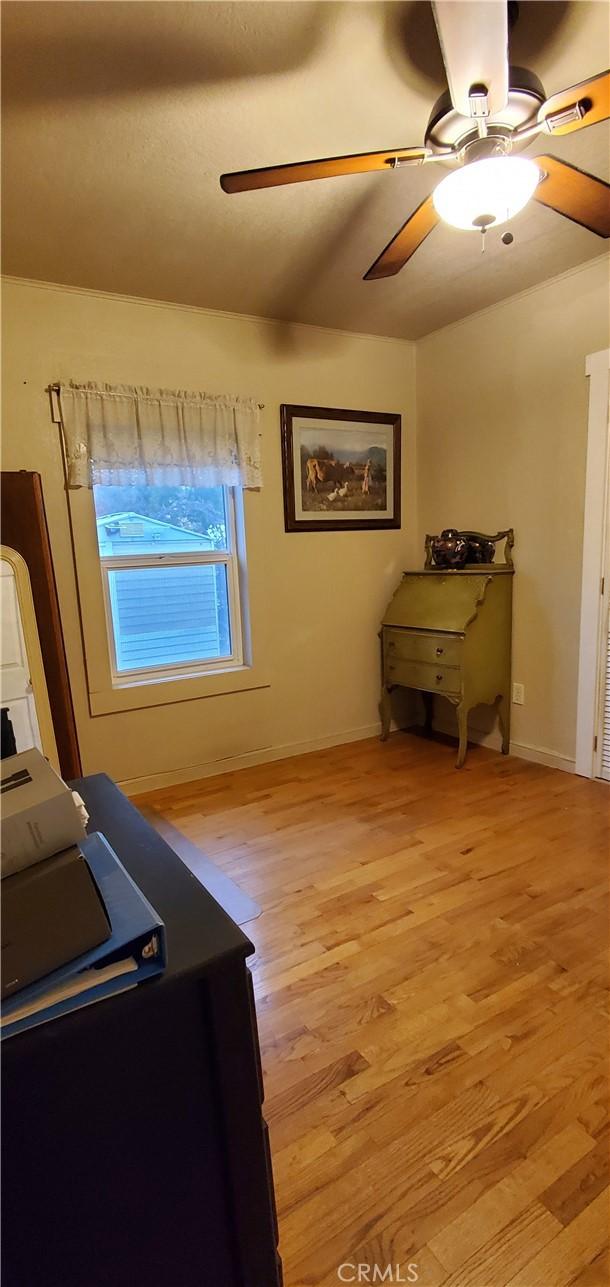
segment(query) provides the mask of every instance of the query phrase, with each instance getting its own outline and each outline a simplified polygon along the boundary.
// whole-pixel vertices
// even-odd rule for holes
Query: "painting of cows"
[[[331,510],[365,512],[385,511],[387,502],[387,452],[379,446],[370,445],[359,452],[351,452],[347,459],[342,459],[335,443],[334,450],[325,443],[316,445],[311,456],[307,446],[301,445],[301,503],[304,512],[327,512]]]
[[[284,440],[283,444],[285,489],[289,489],[290,510],[294,509],[294,523],[323,527],[396,525],[396,484],[400,477],[400,417],[351,412],[334,413],[325,408],[319,416],[293,415],[288,419],[287,411],[306,412],[306,408],[283,408]],[[308,530],[289,526],[288,530]]]

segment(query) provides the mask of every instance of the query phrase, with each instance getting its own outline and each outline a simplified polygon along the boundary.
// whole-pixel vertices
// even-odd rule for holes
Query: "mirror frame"
[[[56,771],[60,774],[60,767],[43,661],[29,572],[26,561],[16,550],[2,544],[0,548],[0,558],[11,566],[15,580],[16,593],[24,639],[30,680],[42,745],[42,752]]]

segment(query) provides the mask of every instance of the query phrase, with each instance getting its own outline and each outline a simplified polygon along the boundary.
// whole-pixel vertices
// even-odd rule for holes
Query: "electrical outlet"
[[[512,697],[513,703],[523,705],[525,702],[525,692],[523,683],[514,682],[512,688]]]

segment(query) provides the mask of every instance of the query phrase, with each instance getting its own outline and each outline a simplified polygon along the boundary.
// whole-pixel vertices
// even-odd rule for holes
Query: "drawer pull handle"
[[[444,676],[440,673],[439,672],[436,676],[436,682],[439,683],[442,681],[443,677]]]
[[[436,654],[437,656],[441,656],[445,650],[441,647],[437,647],[436,650]]]

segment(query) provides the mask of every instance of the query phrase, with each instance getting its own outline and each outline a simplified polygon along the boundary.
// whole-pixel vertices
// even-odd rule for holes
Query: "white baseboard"
[[[310,753],[315,751],[379,736],[381,725],[377,722],[372,724],[311,740],[287,744],[277,747],[262,747],[243,754],[140,777],[120,781],[119,785],[128,796],[135,796],[156,790],[230,772],[237,771],[244,768]],[[510,741],[510,753],[517,757],[571,773],[575,773],[575,760],[556,753],[550,750]],[[469,726],[469,741],[497,751],[501,751],[501,738],[498,730],[486,731]],[[446,721],[435,720],[434,726],[439,732],[455,736],[455,728]],[[392,723],[392,731],[398,727]]]
[[[567,757],[547,749],[518,743],[511,741],[510,746],[511,755],[563,771],[571,773],[576,773],[576,764],[574,758]]]
[[[510,755],[574,774],[576,770],[575,759],[564,756],[546,748],[537,747],[511,740],[510,745]],[[485,731],[469,724],[468,733],[469,741],[489,748],[494,750],[501,751],[502,741],[500,731],[496,728],[490,731]],[[456,728],[449,721],[435,718],[434,723],[434,728],[443,733],[452,736],[456,736]]]
[[[293,757],[328,748],[374,737],[380,735],[380,722],[307,741],[287,744],[277,747],[262,747],[243,754],[140,777],[119,781],[119,785],[128,796],[134,796],[167,787],[181,784],[269,762]]]

